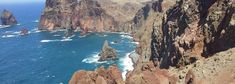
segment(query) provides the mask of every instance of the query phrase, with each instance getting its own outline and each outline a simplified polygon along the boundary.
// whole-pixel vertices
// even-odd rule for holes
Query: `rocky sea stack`
[[[100,54],[99,53],[100,59],[97,61],[102,61],[113,60],[117,59],[117,54],[116,50],[109,46],[107,39],[104,43],[103,47]]]
[[[10,11],[4,9],[1,15],[1,19],[2,25],[12,25],[17,24],[17,20],[16,19]]]

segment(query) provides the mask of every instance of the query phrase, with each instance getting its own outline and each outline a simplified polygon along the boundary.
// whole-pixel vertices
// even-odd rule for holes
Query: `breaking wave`
[[[87,63],[106,63],[107,61],[100,62],[98,61],[100,57],[99,58],[99,54],[100,53],[96,52],[90,55],[90,56],[82,60],[82,62]]]
[[[126,54],[124,58],[121,59],[122,63],[121,65],[125,68],[123,68],[122,76],[124,80],[126,79],[126,75],[128,71],[132,71],[134,69],[133,65],[134,65],[130,57],[128,56],[132,53],[136,51],[132,51],[132,52]]]

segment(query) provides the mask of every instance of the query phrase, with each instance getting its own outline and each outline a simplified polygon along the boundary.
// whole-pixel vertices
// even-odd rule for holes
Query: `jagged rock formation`
[[[107,39],[104,43],[103,47],[100,54],[99,55],[100,57],[98,61],[102,61],[113,60],[117,59],[117,54],[116,50],[109,46]]]
[[[157,27],[153,29],[152,48],[152,59],[159,67],[163,68],[167,68],[170,66],[178,66],[176,67],[184,66],[191,63],[196,61],[196,60],[201,58],[202,56],[207,57],[217,52],[222,51],[235,46],[235,39],[231,39],[235,37],[234,33],[235,33],[234,25],[230,24],[234,22],[230,21],[235,18],[234,11],[235,7],[234,5],[234,1],[228,0],[213,0],[205,1],[201,0],[195,1],[180,0],[176,5],[168,10],[162,19],[162,23],[160,23],[161,27]]]
[[[215,55],[213,54],[235,47],[235,12],[235,1],[233,0],[169,0],[160,0],[148,4],[138,11],[132,21],[125,23],[126,27],[125,28],[130,29],[135,41],[140,42],[136,50],[139,55],[138,61],[135,64],[135,69],[127,74],[127,78],[125,83],[130,84],[156,84],[151,81],[156,81],[156,83],[161,84],[173,83],[182,84],[189,83],[204,84],[205,82],[200,82],[201,79],[215,80],[213,78],[217,79],[226,76],[223,74],[233,73],[235,72],[227,72],[219,73],[224,70],[229,71],[233,71],[235,67],[231,67],[223,68],[222,66],[216,68],[216,72],[213,72],[212,76],[205,73],[206,67],[214,67],[209,65],[212,64],[216,67],[216,62],[211,61]],[[206,62],[198,66],[205,66],[202,68],[192,68],[197,67],[197,63],[205,59],[211,60],[208,65]],[[224,57],[218,58],[222,60],[227,59]],[[212,81],[205,81],[209,83],[215,83]],[[229,75],[230,79],[235,76]],[[188,71],[183,71],[185,67]],[[235,51],[227,51],[233,53],[235,52]],[[217,56],[222,56],[225,54],[221,54]],[[159,82],[157,80],[165,80]],[[169,70],[164,72],[164,69]],[[184,73],[183,75],[177,72]],[[214,74],[220,74],[217,76]],[[201,75],[207,75],[203,77]],[[235,80],[229,80],[230,82]],[[226,79],[220,79],[223,80],[228,80]],[[229,55],[224,55],[227,57]],[[219,69],[217,72],[217,68]]]
[[[170,68],[172,69],[168,70],[176,75],[178,75],[179,79],[177,82],[179,84],[233,84],[235,81],[234,77],[235,75],[235,64],[234,66],[235,60],[235,48],[233,48],[231,49],[214,54],[214,55],[207,59],[199,60],[197,62],[190,65],[186,67],[182,67],[181,70],[176,69],[174,68]]]
[[[40,20],[39,29],[44,30],[64,29],[69,28],[64,24],[69,20],[66,18],[71,18],[72,23],[70,24],[74,30],[85,30],[97,32],[112,31],[128,31],[128,27],[127,29],[122,28],[127,26],[123,24],[132,19],[137,11],[142,7],[142,6],[141,2],[137,3],[126,2],[122,4],[118,4],[122,2],[113,2],[119,0],[47,0],[46,2],[46,6]]]
[[[1,19],[2,25],[12,25],[17,24],[17,20],[16,19],[10,11],[4,9],[1,15]]]
[[[129,73],[127,75],[127,79],[125,83],[126,84],[176,84],[177,80],[177,76],[176,78],[173,74],[170,74],[167,70],[156,68],[155,67],[152,62],[147,62],[149,63],[145,63],[141,68],[141,72]]]
[[[107,69],[106,69],[103,67],[98,68],[96,71],[81,71],[75,72],[72,78],[69,82],[69,84],[124,84],[124,82],[121,75],[121,70],[120,72],[116,65],[113,66],[111,66]]]

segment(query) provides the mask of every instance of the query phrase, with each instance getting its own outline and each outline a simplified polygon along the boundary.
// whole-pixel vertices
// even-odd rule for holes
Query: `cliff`
[[[1,15],[1,19],[2,25],[12,25],[17,24],[17,21],[13,14],[9,11],[4,9]]]
[[[71,27],[75,30],[86,30],[95,32],[114,31],[122,31],[127,30],[125,31],[129,30],[124,28],[123,27],[127,26],[123,24],[129,21],[133,18],[135,14],[143,5],[141,3],[143,2],[135,3],[131,2],[133,1],[127,2],[126,2],[115,0],[47,0],[45,8],[43,13],[41,16],[39,27],[40,30],[47,30],[66,29],[70,27]],[[71,23],[65,23],[69,21],[70,21],[71,19]],[[71,25],[69,26],[65,25],[67,24]]]
[[[124,82],[127,84],[172,84],[181,84],[190,83],[197,84],[212,83],[216,83],[215,81],[221,77],[224,77],[224,79],[220,79],[220,81],[225,80],[234,81],[233,74],[228,77],[225,77],[227,75],[230,73],[234,73],[233,70],[235,69],[232,65],[234,56],[232,55],[235,53],[234,49],[228,50],[229,49],[235,47],[235,22],[235,12],[235,1],[231,0],[194,0],[196,1],[188,0],[160,0],[150,3],[146,3],[146,5],[138,11],[136,13],[132,20],[123,24],[128,26],[122,27],[130,30],[134,38],[134,40],[140,43],[136,49],[136,52],[140,55],[133,71],[128,72],[126,81]],[[222,64],[223,65],[217,64],[217,62]],[[204,81],[201,79],[208,79]],[[222,68],[227,65],[228,67]],[[79,78],[75,80],[80,80]]]

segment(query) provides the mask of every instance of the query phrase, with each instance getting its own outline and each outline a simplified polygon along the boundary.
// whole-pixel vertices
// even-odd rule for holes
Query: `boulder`
[[[103,47],[100,54],[99,53],[100,59],[97,61],[104,61],[109,60],[113,60],[117,59],[117,55],[116,50],[109,46],[107,39],[104,43]]]
[[[27,35],[29,32],[29,30],[27,29],[23,29],[20,31],[20,35]]]
[[[99,68],[95,71],[79,71],[74,73],[70,81],[69,80],[69,84],[124,84],[124,82],[121,75],[121,72],[116,65],[112,65],[114,66],[110,66],[108,69],[104,69],[104,67],[102,67]]]
[[[3,10],[2,14],[1,15],[1,19],[2,25],[12,25],[17,24],[17,20],[16,19],[11,12],[7,10]]]

